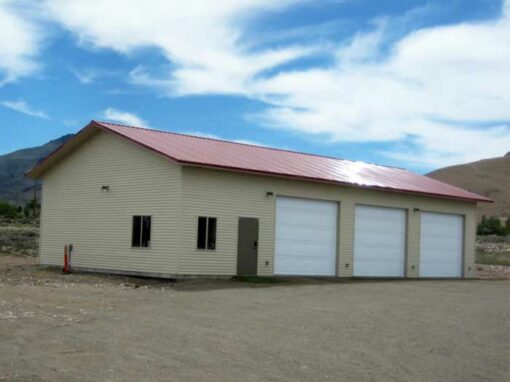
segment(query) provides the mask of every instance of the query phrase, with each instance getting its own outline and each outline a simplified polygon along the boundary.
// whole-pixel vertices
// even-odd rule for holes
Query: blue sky
[[[0,154],[40,144],[78,130],[92,119],[108,120],[165,130],[176,131],[403,167],[422,172],[447,165],[498,156],[510,150],[510,3],[497,0],[371,0],[274,0],[141,1],[129,0],[22,1],[0,0]]]

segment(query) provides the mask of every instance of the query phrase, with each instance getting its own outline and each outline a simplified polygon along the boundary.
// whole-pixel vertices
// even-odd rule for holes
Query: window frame
[[[131,231],[132,235],[131,240],[131,248],[134,249],[149,249],[151,248],[152,240],[152,215],[132,215],[132,220]],[[149,218],[150,220],[149,233],[149,237],[148,244],[145,246],[142,245],[143,241],[143,224],[144,218]],[[139,240],[139,245],[137,246],[133,245],[134,223],[136,217],[140,217],[140,221],[139,225],[140,227]]]
[[[205,216],[201,215],[197,217],[197,228],[196,251],[217,251],[217,240],[218,222],[218,218],[214,216]],[[214,226],[214,248],[209,248],[209,227],[210,227],[209,223],[212,218],[215,221]],[[200,237],[200,220],[205,218],[205,227],[204,248],[199,247]]]

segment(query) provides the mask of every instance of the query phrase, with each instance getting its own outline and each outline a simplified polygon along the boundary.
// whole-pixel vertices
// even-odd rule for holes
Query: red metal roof
[[[328,182],[357,187],[380,189],[397,192],[402,192],[473,201],[491,202],[490,199],[459,188],[403,169],[316,155],[238,143],[174,133],[96,121],[92,121],[91,124],[107,131],[114,133],[182,164],[208,167],[317,181]]]

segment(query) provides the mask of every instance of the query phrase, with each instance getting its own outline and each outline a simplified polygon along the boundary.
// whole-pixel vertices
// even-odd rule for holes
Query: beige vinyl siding
[[[115,135],[99,131],[78,148],[43,175],[43,195],[41,229],[40,263],[50,265],[61,265],[63,261],[63,249],[65,244],[71,243],[75,246],[72,261],[73,266],[100,269],[174,274],[177,270],[178,234],[180,207],[181,167],[166,159]],[[132,215],[152,215],[151,248],[131,248]],[[109,185],[109,192],[101,191],[103,185]]]
[[[238,216],[260,218],[258,269],[258,275],[273,275],[275,207],[276,196],[281,195],[337,201],[340,203],[340,215],[337,275],[344,277],[352,276],[354,224],[354,211],[357,204],[402,208],[407,209],[406,277],[419,277],[420,217],[421,211],[428,211],[459,214],[465,216],[465,246],[464,273],[465,277],[473,277],[474,270],[475,203],[398,193],[386,192],[320,183],[194,167],[183,167],[182,174],[183,187],[181,237],[179,273],[190,274],[211,274],[232,275],[236,273],[237,250],[237,228]],[[196,228],[198,216],[213,216],[218,218],[217,247],[215,251],[196,250]],[[274,192],[273,198],[266,198],[267,191]]]
[[[114,134],[97,131],[81,138],[85,141],[43,175],[43,196],[41,226],[40,260],[42,264],[62,265],[64,244],[72,243],[75,248],[72,261],[74,266],[117,271],[175,275],[235,275],[237,267],[238,217],[259,218],[258,275],[273,275],[276,199],[279,195],[335,201],[339,203],[339,215],[337,257],[337,276],[352,277],[355,208],[357,204],[402,208],[407,209],[406,277],[419,277],[420,219],[421,211],[463,214],[465,225],[464,251],[464,276],[474,276],[475,203],[398,193],[387,192],[298,180],[189,166],[181,166],[167,159]],[[152,215],[151,248],[131,248],[131,227],[133,215]],[[198,216],[217,217],[216,250],[202,250],[196,249]],[[111,187],[109,192],[100,191],[103,184]],[[275,194],[271,199],[266,196],[267,191]]]

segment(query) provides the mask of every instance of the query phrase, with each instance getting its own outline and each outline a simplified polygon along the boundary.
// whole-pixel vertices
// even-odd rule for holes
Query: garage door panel
[[[444,252],[455,251],[453,252],[458,252],[462,250],[462,246],[461,246],[456,243],[452,243],[451,240],[437,240],[437,238],[433,238],[438,241],[427,244],[424,248],[423,252],[426,256],[424,257],[426,258],[430,256],[440,258],[444,255]],[[427,240],[426,236],[424,240]]]
[[[309,256],[313,258],[313,257],[317,257],[313,254],[318,251],[323,253],[330,251],[330,246],[328,243],[312,242],[303,241],[299,242],[286,241],[286,242],[279,241],[276,246],[276,249],[280,256],[286,256],[305,257]],[[318,257],[319,260],[324,257]]]
[[[404,275],[406,228],[405,210],[399,209],[368,206],[357,206],[355,214],[355,230],[353,276],[362,276],[401,277]]]
[[[401,258],[395,255],[396,252],[401,250],[401,247],[396,246],[394,247],[382,247],[373,245],[375,246],[367,246],[362,248],[368,251],[363,257],[358,257],[356,262],[360,263],[364,261],[379,261],[383,262],[390,261],[395,261],[402,264]]]
[[[355,276],[384,277],[401,277],[403,272],[399,270],[403,267],[399,260],[388,259],[384,259],[384,266],[381,266],[381,259],[374,259],[373,261],[365,260],[357,264],[358,271],[357,269]]]
[[[458,271],[457,264],[445,264],[435,263],[437,264],[432,264],[428,266],[425,274],[420,273],[421,278],[422,277],[460,277],[460,272]]]
[[[313,229],[329,229],[333,228],[337,224],[334,224],[336,220],[336,215],[328,215],[310,214],[300,213],[296,211],[289,212],[285,210],[283,212],[280,209],[279,222],[289,226],[300,227],[305,227]]]
[[[432,263],[427,266],[431,267],[444,266],[452,266],[454,267],[458,265],[458,262],[454,259],[446,259],[443,257],[438,256],[434,254],[425,253],[425,256],[429,257],[431,262]]]
[[[421,277],[461,277],[462,273],[463,233],[463,219],[460,215],[423,212],[421,216],[420,258],[420,266],[419,271]]]
[[[292,257],[288,258],[283,258],[279,260],[278,269],[276,273],[280,275],[289,275],[328,276],[332,276],[331,269],[332,265],[334,268],[334,262],[322,260],[314,258],[309,258],[299,259],[299,264],[296,263],[296,259]],[[306,269],[306,271],[302,270]]]
[[[384,242],[386,247],[387,246],[401,247],[403,243],[405,243],[404,237],[405,231],[404,229],[399,229],[392,232],[381,232],[365,230],[364,232],[358,231],[359,233],[363,235],[364,239],[363,243],[358,243],[361,245],[379,245]]]
[[[284,240],[299,241],[311,241],[318,242],[329,241],[334,240],[336,236],[334,231],[336,227],[324,227],[316,228],[318,227],[300,226],[295,224],[282,226],[280,221],[280,226],[276,233],[279,240],[286,241]]]
[[[400,228],[399,232],[405,228],[405,226],[395,219],[389,220],[381,220],[375,221],[369,220],[368,221],[369,217],[364,220],[365,227],[363,227],[363,232],[370,232],[371,234],[388,235],[396,234],[396,228]],[[392,225],[388,225],[389,222]]]
[[[392,208],[373,206],[366,206],[358,205],[356,211],[356,217],[370,217],[370,219],[378,219],[381,221],[386,221],[389,219],[397,218],[401,216],[404,210],[397,208]]]
[[[335,275],[337,228],[337,218],[338,210],[337,203],[333,202],[285,197],[277,197],[276,206],[275,251],[275,274],[292,275]]]
[[[448,238],[453,235],[458,236],[462,234],[462,228],[459,219],[452,221],[448,219],[447,221],[439,222],[433,221],[426,219],[423,221],[425,224],[424,230],[424,234],[428,235],[432,235],[438,239],[443,238]],[[445,227],[447,228],[445,231]]]
[[[303,220],[303,214],[293,214],[283,215],[279,221],[286,224],[290,226],[295,225],[293,226],[298,226],[314,228],[331,228],[335,225],[328,221],[323,219],[333,220],[331,219],[336,219],[336,215],[334,218],[333,216],[329,217],[325,215],[320,215],[312,216],[308,214],[304,216],[306,216],[306,220]]]

